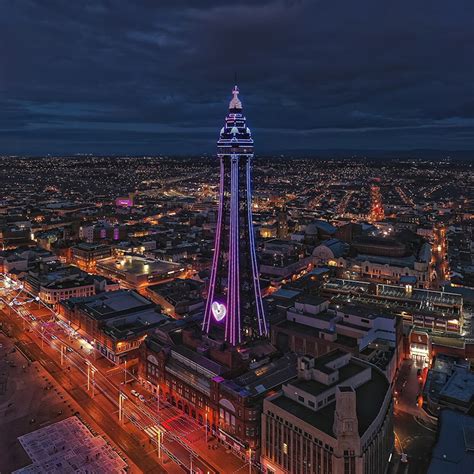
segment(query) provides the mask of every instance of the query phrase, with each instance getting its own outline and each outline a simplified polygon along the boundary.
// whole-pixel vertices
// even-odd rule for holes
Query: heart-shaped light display
[[[220,321],[223,320],[226,315],[226,309],[225,305],[220,303],[216,301],[214,301],[211,307],[213,315],[216,321]]]

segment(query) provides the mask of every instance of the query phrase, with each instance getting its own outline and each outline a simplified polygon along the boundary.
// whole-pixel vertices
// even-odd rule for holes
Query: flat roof
[[[339,372],[339,379],[334,384],[327,385],[316,380],[299,380],[292,384],[296,387],[313,395],[318,395],[337,385],[344,384],[349,379],[369,368],[367,365],[355,362],[351,359],[349,363],[336,370]],[[324,369],[326,364],[325,364],[320,367],[318,365],[317,369],[320,370]],[[329,368],[330,373],[334,371]],[[339,351],[343,354],[346,354],[342,351]]]
[[[444,474],[453,472],[460,473],[467,473],[472,472],[474,464],[474,417],[453,410],[445,409],[440,412],[438,427],[438,438],[432,452],[430,465],[426,474]]]
[[[294,298],[299,295],[302,292],[300,291],[281,288],[280,289],[273,293],[272,296],[276,298],[290,299]]]
[[[95,243],[81,242],[71,248],[77,248],[83,250],[109,249],[112,248],[108,245],[100,243]]]
[[[337,318],[337,314],[331,313],[327,311],[323,311],[315,314],[304,312],[300,310],[299,310],[295,308],[297,307],[293,306],[289,308],[288,309],[287,317],[291,317],[289,318],[295,317],[290,314],[291,311],[293,311],[293,314],[300,315],[305,317],[323,321],[328,322],[329,322]]]
[[[106,472],[123,473],[127,472],[127,464],[104,438],[90,431],[77,417],[73,416],[17,438],[31,459],[32,464],[13,472],[16,473],[32,473],[47,472],[53,474],[59,474],[69,472]]]
[[[95,319],[102,320],[121,315],[129,314],[149,308],[155,307],[155,304],[137,293],[133,291],[125,290],[116,290],[118,291],[105,292],[89,297],[84,297],[72,298],[62,303],[68,306],[78,305],[83,310],[91,317]]]
[[[238,393],[242,396],[251,396],[264,395],[276,387],[280,388],[282,384],[295,378],[297,374],[297,354],[289,353],[284,356],[279,358],[264,365],[248,371],[240,376],[223,382],[224,387]]]
[[[215,375],[219,375],[225,372],[226,368],[222,365],[212,360],[207,357],[196,352],[190,349],[183,345],[178,345],[171,348],[172,353],[175,353],[180,355],[186,359],[188,359],[197,365],[215,374]]]
[[[474,399],[474,373],[464,368],[456,368],[454,372],[440,391],[440,397],[451,400],[459,401],[465,405],[469,405]]]
[[[379,307],[360,304],[356,305],[352,304],[344,304],[340,306],[340,311],[345,313],[351,315],[357,316],[372,320],[378,318],[395,319],[396,315],[389,312],[385,313],[381,313]]]
[[[160,260],[150,259],[146,259],[142,257],[130,256],[116,258],[111,257],[97,261],[97,266],[113,272],[122,273],[127,273],[137,275],[147,275],[169,273],[170,276],[181,269],[184,269],[181,264]]]
[[[314,305],[320,305],[326,302],[328,302],[328,299],[316,295],[304,294],[304,293],[299,296],[296,300],[297,303],[307,304]]]
[[[362,436],[378,415],[382,407],[386,394],[389,389],[389,383],[385,376],[378,370],[372,368],[372,375],[371,379],[356,389],[356,407],[358,422],[358,427],[359,435]],[[335,438],[333,430],[336,402],[329,403],[319,410],[313,410],[287,397],[282,393],[277,397],[267,402],[273,404],[295,416],[305,423],[307,423]],[[334,385],[348,386],[345,382],[340,382]]]

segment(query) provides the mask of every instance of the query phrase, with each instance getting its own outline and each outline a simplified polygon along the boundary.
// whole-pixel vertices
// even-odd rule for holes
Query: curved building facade
[[[283,386],[281,391],[265,399],[262,417],[262,452],[261,463],[266,474],[383,474],[387,472],[390,458],[394,445],[393,418],[393,406],[390,384],[384,374],[376,367],[338,349],[318,358],[300,357],[298,361],[298,379]]]

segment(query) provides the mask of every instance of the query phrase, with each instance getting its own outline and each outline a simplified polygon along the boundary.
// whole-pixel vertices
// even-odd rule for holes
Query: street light
[[[123,404],[127,398],[125,394],[120,391],[119,394],[119,421],[121,421],[122,422],[124,417],[123,416]]]
[[[157,440],[157,444],[158,458],[161,459],[161,441],[162,433],[160,429],[158,427]]]
[[[158,413],[160,409],[159,405],[160,399],[160,387],[158,383],[157,385],[157,411]]]
[[[87,367],[87,391],[90,391],[91,381],[92,383],[92,397],[94,397],[95,391],[95,380],[94,376],[97,369],[89,362],[91,361],[86,361]]]

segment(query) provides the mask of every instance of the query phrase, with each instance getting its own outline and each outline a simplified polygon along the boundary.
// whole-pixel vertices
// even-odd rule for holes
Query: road
[[[81,408],[113,441],[138,468],[137,472],[145,472],[154,473],[167,472],[157,464],[156,455],[149,456],[149,447],[143,448],[147,438],[136,431],[122,428],[114,415],[116,411],[114,405],[103,394],[97,393],[92,397],[86,386],[82,372],[75,367],[65,370],[57,361],[57,351],[49,345],[44,344],[43,351],[31,333],[25,332],[17,320],[12,323],[12,318],[3,311],[0,314],[0,320],[4,325],[8,325],[8,332],[11,337],[19,341],[33,359],[37,360],[52,378],[59,388],[65,391]],[[183,472],[178,470],[174,472]]]
[[[435,277],[432,283],[432,289],[440,289],[443,284],[449,279],[449,269],[447,257],[447,241],[446,228],[443,226],[435,225],[433,229],[434,237],[432,251],[432,259],[431,263],[435,273]]]
[[[31,350],[46,361],[45,367],[73,398],[78,398],[96,418],[103,429],[144,472],[164,472],[159,470],[154,471],[152,466],[143,464],[150,457],[136,451],[141,441],[154,455],[153,465],[158,468],[158,454],[161,455],[162,464],[171,459],[176,466],[172,468],[168,464],[165,471],[172,472],[179,466],[178,472],[202,472],[209,473],[242,471],[247,463],[224,451],[219,453],[209,449],[204,428],[175,408],[161,401],[158,411],[158,402],[148,395],[144,403],[131,394],[131,389],[138,384],[132,371],[133,361],[123,370],[101,356],[87,340],[62,321],[58,321],[50,310],[44,311],[39,302],[31,298],[19,284],[10,282],[9,287],[2,290],[1,298],[5,305],[3,321],[11,326],[19,339],[32,346]],[[136,428],[136,435],[130,439],[130,425]]]
[[[431,419],[419,405],[418,400],[418,395],[421,391],[422,383],[418,374],[418,367],[411,361],[404,361],[400,370],[395,385],[394,429],[395,433],[395,445],[397,453],[395,461],[391,467],[390,474],[422,474],[426,472],[429,465],[430,453],[435,441],[436,429],[436,421]],[[408,463],[400,463],[401,452],[407,455]]]

